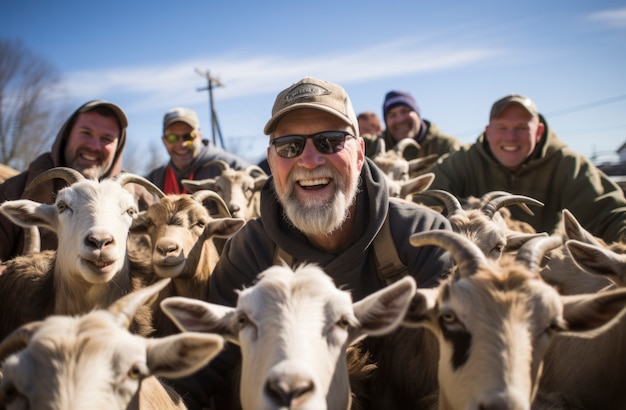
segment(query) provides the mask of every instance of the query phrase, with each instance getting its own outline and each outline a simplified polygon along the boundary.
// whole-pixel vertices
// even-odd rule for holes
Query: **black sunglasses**
[[[192,141],[196,138],[196,134],[195,131],[191,131],[193,132],[180,136],[176,134],[172,134],[164,135],[163,138],[165,140],[169,143],[175,143],[181,138],[185,141]]]
[[[312,139],[315,146],[318,151],[323,154],[333,154],[338,152],[343,149],[346,138],[356,136],[344,131],[326,131],[309,135],[289,135],[277,138],[269,142],[274,147],[278,156],[285,158],[293,158],[301,155],[304,149],[307,139]]]

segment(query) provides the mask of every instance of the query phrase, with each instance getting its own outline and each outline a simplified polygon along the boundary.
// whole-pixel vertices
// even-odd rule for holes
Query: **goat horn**
[[[114,316],[117,323],[123,328],[128,329],[133,318],[140,307],[154,302],[154,298],[158,293],[160,291],[171,282],[171,278],[166,278],[160,280],[153,284],[134,291],[126,295],[119,299],[110,306],[107,310]]]
[[[447,191],[443,190],[426,190],[418,194],[433,197],[439,199],[443,203],[446,208],[448,215],[452,215],[462,210],[462,206],[459,200],[454,195]]]
[[[218,209],[218,215],[221,217],[232,217],[227,205],[224,200],[219,194],[214,191],[210,190],[201,190],[192,194],[191,197],[198,202],[202,203],[206,200],[212,200],[216,205]]]
[[[394,146],[393,150],[400,154],[403,154],[405,150],[409,147],[414,147],[418,150],[422,148],[421,147],[419,143],[413,139],[411,138],[403,138]]]
[[[505,191],[492,191],[485,194],[481,197],[481,206],[482,206],[493,199],[500,196],[512,195],[512,193]],[[530,208],[524,203],[518,203],[517,205],[526,213],[530,215],[534,215],[534,214]]]
[[[469,276],[475,273],[482,264],[486,263],[486,257],[476,244],[466,237],[458,233],[452,231],[438,230],[434,230],[414,234],[409,237],[410,244],[417,247],[424,245],[436,245],[448,251],[456,262],[460,276]]]
[[[42,325],[43,321],[36,321],[25,324],[11,332],[0,344],[0,364],[9,356],[27,346],[32,336]]]
[[[204,164],[202,168],[211,166],[216,165],[220,167],[222,171],[226,170],[230,168],[230,166],[226,161],[222,160],[213,160]]]
[[[544,236],[533,238],[531,239],[521,246],[516,255],[515,260],[525,265],[530,270],[533,272],[539,272],[543,256],[549,251],[557,248],[563,245],[563,239],[557,235],[553,235],[551,236]]]
[[[66,167],[56,167],[48,170],[40,174],[29,183],[25,190],[30,190],[41,183],[55,178],[62,179],[68,184],[68,186],[85,179],[85,177],[78,171],[72,168]]]
[[[257,175],[255,176],[263,176],[267,175],[265,171],[260,167],[256,165],[252,164],[254,165],[249,165],[246,169],[246,173],[252,176],[254,176],[253,173]]]
[[[124,186],[129,183],[135,183],[144,187],[152,194],[156,195],[160,200],[166,195],[163,191],[151,182],[145,178],[141,176],[131,173],[122,173],[114,177],[115,180],[120,183],[121,186]]]
[[[530,204],[539,206],[543,206],[545,205],[541,202],[529,197],[521,195],[512,195],[508,194],[510,195],[500,196],[492,199],[488,202],[482,205],[480,209],[488,217],[492,218],[496,211],[503,207],[516,204],[518,205],[523,204]],[[534,215],[530,209],[528,209],[531,215]]]

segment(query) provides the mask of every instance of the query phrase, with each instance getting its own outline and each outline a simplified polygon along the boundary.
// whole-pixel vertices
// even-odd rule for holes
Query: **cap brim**
[[[341,113],[334,109],[330,107],[325,106],[318,103],[298,103],[285,108],[276,113],[266,124],[264,128],[264,134],[267,135],[271,134],[275,129],[277,124],[282,117],[291,112],[304,108],[310,108],[326,112],[331,114],[339,118],[345,122],[352,127],[356,126],[347,118]]]

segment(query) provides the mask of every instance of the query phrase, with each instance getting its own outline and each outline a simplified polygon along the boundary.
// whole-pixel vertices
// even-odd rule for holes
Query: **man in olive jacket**
[[[533,207],[534,217],[515,207],[510,208],[512,216],[531,225],[539,232],[555,233],[560,225],[563,209],[568,209],[587,230],[608,242],[625,240],[626,224],[626,202],[623,191],[585,157],[571,150],[558,137],[539,113],[534,102],[526,96],[511,94],[493,103],[489,124],[474,144],[439,161],[432,170],[436,177],[430,189],[443,189],[463,200],[471,196],[478,197],[490,191],[502,190],[531,197],[544,203],[544,207]]]

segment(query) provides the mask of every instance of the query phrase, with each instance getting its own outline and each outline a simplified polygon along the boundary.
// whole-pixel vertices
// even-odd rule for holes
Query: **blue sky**
[[[0,37],[21,40],[23,45],[59,69],[66,92],[63,102],[73,109],[89,99],[104,98],[120,104],[129,115],[129,148],[125,155],[125,168],[141,172],[150,149],[167,159],[160,137],[163,114],[173,106],[188,106],[198,112],[205,137],[212,138],[207,91],[197,91],[208,84],[194,69],[210,72],[224,84],[213,90],[214,103],[225,148],[254,163],[264,157],[267,140],[262,131],[277,93],[304,76],[314,76],[342,84],[350,94],[356,111],[373,110],[379,114],[385,93],[396,88],[413,93],[424,117],[465,142],[473,142],[485,127],[492,101],[512,92],[525,94],[532,98],[560,137],[573,149],[588,156],[611,154],[626,141],[626,2],[622,1],[452,1],[288,1],[110,1],[105,2],[24,0],[10,2],[3,0],[0,6]]]

